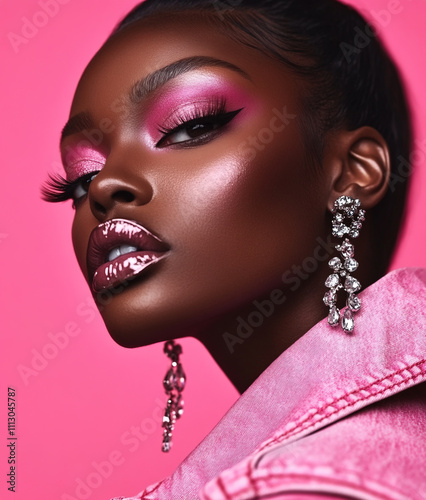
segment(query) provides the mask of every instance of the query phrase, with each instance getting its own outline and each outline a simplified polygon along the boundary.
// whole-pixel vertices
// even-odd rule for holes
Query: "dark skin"
[[[367,126],[354,131],[340,130],[328,134],[321,169],[311,165],[300,123],[305,112],[300,103],[306,85],[282,65],[261,52],[229,39],[193,12],[139,21],[108,41],[89,64],[77,88],[69,117],[88,112],[93,122],[67,136],[62,143],[65,164],[67,151],[86,139],[89,131],[108,129],[95,147],[107,160],[92,181],[87,193],[77,200],[72,240],[82,272],[87,277],[86,254],[90,232],[100,223],[116,217],[137,221],[170,245],[170,254],[136,279],[111,293],[108,302],[97,302],[106,325],[115,342],[130,348],[184,336],[194,336],[203,343],[239,391],[243,392],[272,361],[328,313],[322,301],[325,279],[329,273],[328,260],[317,261],[317,268],[295,286],[294,266],[302,266],[305,258],[315,256],[319,238],[326,242],[330,231],[330,211],[336,198],[342,195],[358,197],[367,210],[379,202],[385,192],[389,174],[389,156],[386,143],[377,131]],[[181,74],[138,100],[128,97],[133,84],[150,73],[182,59],[199,57],[216,58],[227,64],[204,63]],[[175,114],[190,118],[196,109],[216,106],[219,95],[225,98],[224,113],[239,111],[230,121],[177,130],[164,134],[160,132]],[[273,290],[278,303],[271,314],[245,338],[237,336],[238,318],[247,319],[256,308],[252,301],[270,301]],[[361,270],[355,274],[365,288],[372,280],[367,258],[369,224],[355,246]]]

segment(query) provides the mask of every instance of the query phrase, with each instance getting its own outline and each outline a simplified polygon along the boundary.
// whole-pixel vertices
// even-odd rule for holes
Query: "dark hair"
[[[378,39],[373,27],[354,9],[335,0],[268,0],[264,1],[244,0],[146,0],[134,8],[118,25],[111,36],[141,19],[158,14],[181,11],[196,10],[232,38],[277,59],[306,80],[308,89],[303,103],[305,111],[304,123],[309,139],[309,149],[320,166],[325,134],[329,130],[345,127],[351,130],[367,125],[376,128],[387,142],[390,151],[392,179],[401,178],[397,173],[402,161],[407,165],[411,147],[411,131],[410,114],[398,70]],[[408,175],[403,182],[391,182],[382,201],[368,213],[374,229],[372,247],[374,248],[376,280],[387,271],[402,223],[408,187]]]

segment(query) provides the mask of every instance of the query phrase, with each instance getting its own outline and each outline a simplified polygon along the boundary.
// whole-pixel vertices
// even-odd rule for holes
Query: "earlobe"
[[[334,176],[328,207],[331,211],[335,199],[345,195],[360,199],[362,206],[367,209],[372,208],[384,197],[388,186],[390,173],[390,158],[388,146],[381,134],[374,128],[366,126],[352,131],[342,131],[337,134],[336,142],[337,146],[333,163],[335,167],[333,172]]]

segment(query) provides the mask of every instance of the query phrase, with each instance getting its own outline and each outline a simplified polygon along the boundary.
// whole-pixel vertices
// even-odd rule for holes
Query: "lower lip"
[[[115,259],[100,266],[96,271],[92,280],[92,289],[95,293],[99,293],[103,291],[117,286],[134,278],[140,274],[150,266],[158,262],[164,258],[167,254],[151,251],[133,252],[120,256]]]

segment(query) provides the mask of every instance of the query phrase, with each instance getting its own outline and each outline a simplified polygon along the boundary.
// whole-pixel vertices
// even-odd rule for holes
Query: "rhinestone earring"
[[[168,397],[162,424],[164,429],[163,434],[162,451],[166,452],[170,451],[172,444],[172,435],[176,420],[182,416],[184,403],[181,394],[185,386],[186,381],[186,377],[178,357],[182,354],[182,347],[172,340],[165,343],[164,348],[164,352],[171,360],[171,366],[164,377],[163,386]]]
[[[365,210],[361,209],[361,205],[360,200],[347,196],[341,196],[334,203],[332,211],[333,216],[332,225],[332,232],[333,236],[344,239],[341,243],[336,245],[335,248],[341,254],[341,258],[337,257],[332,258],[328,264],[333,272],[328,277],[324,285],[329,289],[324,296],[323,301],[329,308],[328,323],[332,326],[336,326],[340,323],[344,331],[348,333],[352,332],[354,328],[354,319],[353,314],[361,309],[361,300],[356,294],[361,288],[360,282],[355,278],[349,275],[358,269],[358,263],[354,258],[354,245],[350,242],[349,238],[357,238],[365,218]],[[346,309],[340,318],[340,311],[337,307],[337,291],[342,288],[347,292]],[[343,285],[340,279],[344,280]]]

